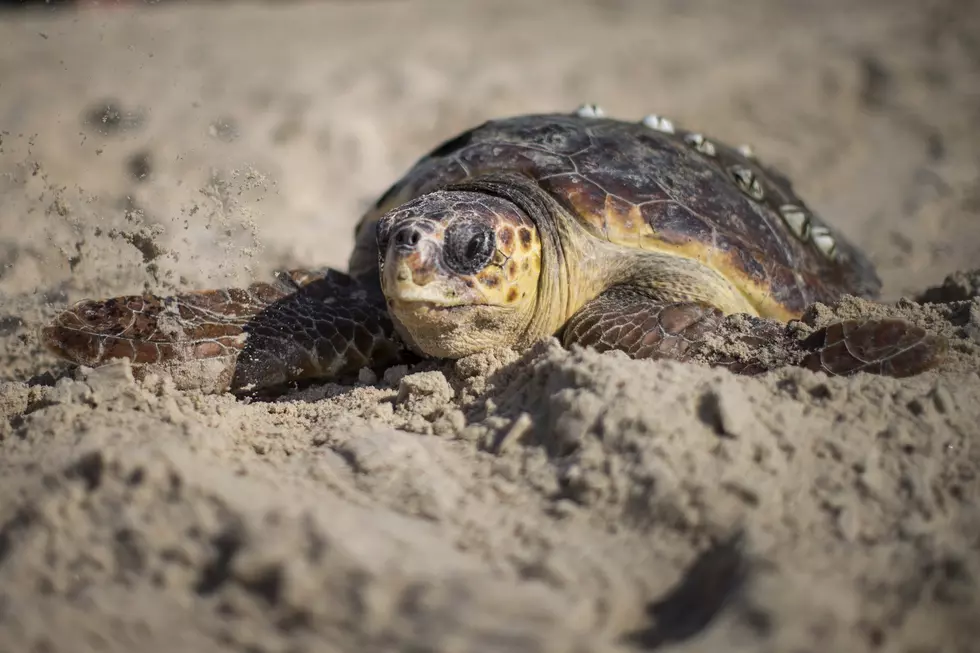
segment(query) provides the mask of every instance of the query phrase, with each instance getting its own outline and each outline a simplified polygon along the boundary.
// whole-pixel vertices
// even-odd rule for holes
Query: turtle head
[[[426,355],[443,358],[458,358],[484,350],[518,343],[533,315],[541,266],[541,244],[534,223],[516,204],[500,197],[477,192],[446,190],[426,194],[385,214],[377,224],[381,283],[395,327],[410,345]]]

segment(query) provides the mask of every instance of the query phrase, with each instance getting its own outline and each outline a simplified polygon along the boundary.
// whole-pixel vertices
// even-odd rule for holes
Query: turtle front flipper
[[[740,374],[756,374],[782,365],[793,364],[834,375],[846,375],[862,372],[898,377],[911,376],[936,366],[945,358],[947,340],[902,320],[888,319],[849,320],[822,327],[800,342],[781,322],[749,316],[740,328],[721,333],[728,319],[717,309],[700,302],[665,303],[655,301],[642,293],[625,288],[612,288],[588,303],[568,321],[562,333],[562,342],[567,347],[573,344],[592,347],[600,351],[619,349],[634,358],[670,358],[678,360],[698,360],[725,367]],[[738,355],[731,350],[717,347],[708,337],[713,334],[730,337],[741,347]],[[760,355],[765,345],[774,345],[785,355]]]
[[[129,359],[137,372],[163,371],[173,378],[177,386],[215,392],[243,392],[265,389],[303,380],[329,380],[364,368],[391,365],[401,358],[402,347],[394,333],[382,294],[335,270],[292,270],[278,274],[275,283],[254,283],[247,288],[189,292],[167,297],[148,295],[81,301],[63,312],[41,332],[44,343],[59,356],[77,364],[98,366],[119,358]]]
[[[724,319],[722,312],[706,304],[698,302],[668,303],[656,302],[643,294],[626,288],[612,288],[588,303],[570,318],[564,327],[561,337],[565,347],[575,344],[591,347],[599,351],[620,350],[637,359],[652,358],[670,358],[685,360],[691,357],[693,346],[701,342],[706,335],[717,330]]]

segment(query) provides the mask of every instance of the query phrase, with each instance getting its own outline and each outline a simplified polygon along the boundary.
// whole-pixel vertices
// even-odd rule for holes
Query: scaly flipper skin
[[[697,356],[741,374],[757,374],[768,369],[761,359],[737,360],[726,354],[712,354],[705,339],[722,326],[726,318],[715,308],[696,302],[666,304],[657,302],[640,293],[624,288],[613,288],[588,303],[568,321],[562,335],[563,344],[567,347],[573,344],[592,347],[600,351],[619,349],[634,358],[669,358],[686,361]],[[936,366],[944,359],[947,349],[946,340],[902,320],[886,319],[850,320],[832,324],[816,331],[802,341],[796,339],[778,321],[749,317],[750,329],[736,338],[750,347],[777,342],[788,351],[795,364],[832,375],[847,375],[862,372],[898,377],[911,376]]]
[[[169,297],[147,295],[81,301],[63,312],[41,333],[45,344],[61,357],[82,365],[97,366],[116,358],[128,358],[135,368],[152,367],[172,371],[183,364],[191,372],[172,374],[180,387],[201,387],[238,392],[263,389],[311,378],[327,380],[368,367],[392,365],[400,359],[402,348],[395,335],[381,292],[364,287],[343,273],[333,270],[317,271],[293,270],[279,274],[275,283],[254,283],[246,289],[230,289],[190,292]],[[218,374],[218,379],[194,378],[204,374]],[[199,365],[202,360],[217,364],[208,368]]]
[[[908,377],[936,366],[943,360],[948,349],[948,342],[940,336],[929,334],[921,328],[899,319],[868,319],[842,321],[817,330],[800,345],[809,352],[799,364],[810,369],[840,375],[864,372],[896,377]]]
[[[567,347],[573,344],[592,347],[598,351],[620,350],[634,358],[671,358],[682,360],[690,357],[689,350],[718,328],[724,319],[722,312],[699,302],[663,304],[651,300],[642,294],[623,288],[614,288],[604,293],[584,306],[567,322],[562,334],[563,345]]]

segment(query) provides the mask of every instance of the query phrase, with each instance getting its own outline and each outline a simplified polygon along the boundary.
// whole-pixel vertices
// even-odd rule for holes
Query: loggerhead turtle
[[[180,386],[237,391],[267,388],[305,379],[330,380],[366,367],[382,368],[414,355],[454,359],[499,346],[523,347],[555,334],[563,344],[622,350],[632,357],[690,359],[731,314],[750,316],[746,342],[781,341],[799,350],[795,363],[836,375],[862,371],[904,377],[936,365],[945,356],[946,340],[898,319],[843,321],[821,329],[802,341],[790,335],[784,323],[800,316],[811,302],[832,302],[845,294],[874,298],[881,284],[869,260],[845,238],[811,212],[783,176],[757,161],[747,147],[733,148],[652,115],[634,123],[608,118],[593,104],[569,114],[527,115],[489,121],[450,139],[419,160],[360,220],[347,274],[334,270],[290,270],[244,289],[197,291],[166,297],[148,295],[79,302],[61,313],[42,333],[45,344],[63,358],[89,367],[128,357],[136,370],[168,368]],[[739,371],[759,371],[760,365],[719,356],[713,361]]]

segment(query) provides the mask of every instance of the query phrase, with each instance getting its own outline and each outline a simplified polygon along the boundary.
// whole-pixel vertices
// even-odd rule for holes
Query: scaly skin
[[[750,316],[748,332],[735,335],[735,339],[748,346],[746,356],[738,358],[711,348],[709,337],[720,329],[728,318],[716,308],[697,302],[667,304],[655,301],[633,290],[609,290],[586,306],[569,321],[561,335],[565,347],[575,344],[594,348],[599,351],[620,350],[637,359],[668,358],[679,360],[698,359],[740,374],[751,375],[767,371],[775,365],[797,365],[832,375],[847,375],[862,372],[898,377],[907,377],[934,367],[942,361],[947,351],[946,340],[900,319],[847,320],[819,329],[800,343],[781,322]],[[763,345],[775,346],[785,359],[778,361],[763,361],[755,356]]]
[[[171,374],[180,387],[239,392],[264,389],[306,379],[332,378],[357,372],[362,367],[384,367],[398,362],[403,354],[380,293],[337,271],[292,270],[280,274],[277,283],[256,283],[247,288],[189,292],[170,297],[146,295],[82,301],[60,313],[42,332],[42,341],[59,356],[83,365],[98,366],[119,358],[129,359],[138,372],[156,368]],[[203,368],[197,363],[207,360],[212,364]]]

